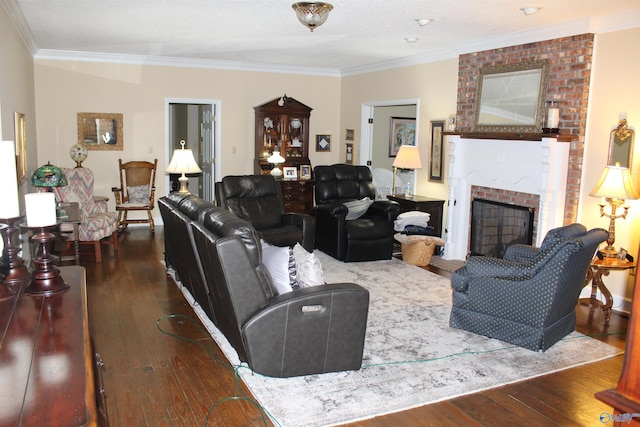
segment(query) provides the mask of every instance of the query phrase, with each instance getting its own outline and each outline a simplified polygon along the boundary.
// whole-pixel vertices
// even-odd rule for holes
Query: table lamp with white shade
[[[181,174],[181,177],[178,178],[180,185],[178,192],[183,193],[189,193],[188,184],[188,177],[184,174],[193,173],[198,173],[202,172],[194,158],[192,150],[184,148],[186,143],[184,140],[180,140],[181,149],[175,149],[170,163],[166,170],[167,173]]]
[[[620,166],[618,162],[615,166],[606,166],[604,171],[595,187],[590,193],[591,196],[601,198],[601,202],[599,203],[601,216],[607,216],[610,220],[608,232],[607,246],[600,251],[605,257],[617,257],[618,253],[615,249],[613,245],[615,241],[615,220],[619,218],[626,218],[628,212],[629,206],[625,204],[625,200],[634,200],[640,198],[640,193],[636,190],[632,181],[629,169]],[[605,213],[606,202],[610,205],[610,214]],[[621,215],[616,212],[619,207],[623,207],[624,211]]]
[[[421,169],[422,167],[419,150],[417,146],[401,145],[392,166],[394,167],[392,190],[392,194],[396,195],[396,189],[395,185],[397,170],[399,169],[412,170]],[[404,195],[408,197],[411,196],[411,190],[407,190]]]

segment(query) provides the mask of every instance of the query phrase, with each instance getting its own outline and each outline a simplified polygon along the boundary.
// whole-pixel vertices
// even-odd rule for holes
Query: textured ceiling
[[[640,0],[330,0],[334,7],[326,23],[312,33],[298,22],[289,0],[0,0],[35,55],[85,52],[95,54],[134,55],[158,59],[209,60],[271,66],[310,67],[347,73],[405,63],[455,57],[459,54],[487,48],[504,46],[574,34],[640,26]],[[543,7],[538,13],[526,17],[519,8],[528,6]],[[418,18],[430,18],[435,20],[422,28],[414,21]],[[405,42],[406,37],[419,38],[414,44]]]

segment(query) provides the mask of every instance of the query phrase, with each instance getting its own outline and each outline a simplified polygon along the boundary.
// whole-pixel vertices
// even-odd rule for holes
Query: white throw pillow
[[[297,282],[295,268],[291,272],[293,266],[290,265],[291,251],[290,247],[278,247],[261,240],[262,258],[262,263],[268,272],[271,279],[272,286],[274,293],[278,295],[290,292],[295,288],[299,287]]]
[[[359,218],[367,212],[373,201],[367,197],[359,200],[349,201],[342,203],[348,208],[348,212],[345,219],[347,220],[351,220]]]
[[[316,286],[325,284],[323,274],[322,266],[319,259],[314,253],[310,253],[298,243],[293,248],[293,252],[296,264],[297,280],[300,287],[305,287]]]

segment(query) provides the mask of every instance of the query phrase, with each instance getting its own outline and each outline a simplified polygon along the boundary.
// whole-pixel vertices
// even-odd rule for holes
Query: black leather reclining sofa
[[[369,294],[367,290],[353,283],[339,283],[298,289],[282,295],[274,295],[269,276],[261,262],[260,236],[251,225],[225,209],[217,207],[193,195],[172,193],[158,201],[164,223],[165,245],[165,258],[168,268],[173,268],[179,278],[238,353],[240,359],[256,372],[267,376],[286,377],[357,369],[361,367],[368,312]]]

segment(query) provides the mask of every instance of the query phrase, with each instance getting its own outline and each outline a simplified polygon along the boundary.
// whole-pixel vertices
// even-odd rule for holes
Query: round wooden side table
[[[608,276],[611,271],[622,271],[636,267],[636,263],[612,257],[606,257],[602,259],[596,258],[591,262],[585,281],[585,287],[591,282],[591,296],[587,298],[582,298],[578,301],[582,306],[601,307],[605,315],[605,325],[608,325],[610,320],[613,302],[612,295],[606,286],[603,281],[602,276]],[[597,298],[597,292],[599,289],[606,300],[603,302]]]

